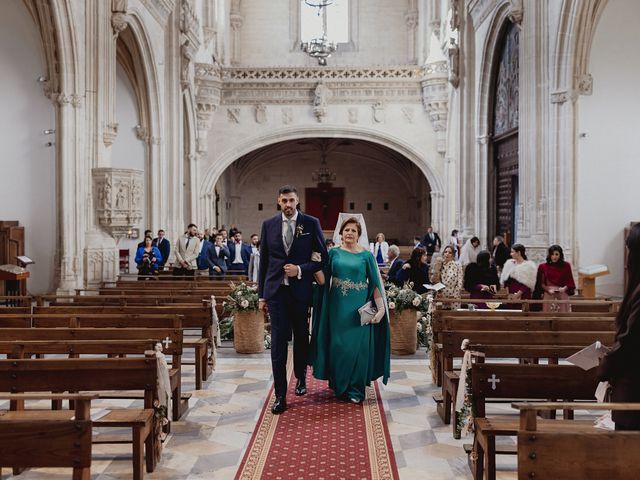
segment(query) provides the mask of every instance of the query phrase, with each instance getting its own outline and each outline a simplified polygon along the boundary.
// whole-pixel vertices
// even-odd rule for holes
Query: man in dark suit
[[[242,231],[237,230],[232,238],[228,243],[228,247],[230,255],[228,262],[228,269],[229,273],[233,273],[247,275],[248,273],[248,268],[252,251],[250,246],[242,242]]]
[[[161,270],[167,261],[169,257],[171,249],[171,242],[165,238],[165,231],[161,229],[158,230],[157,237],[152,241],[153,245],[157,247],[161,253],[162,257],[162,261],[158,265]]]
[[[145,241],[145,239],[147,236],[152,237],[152,231],[150,230],[145,230],[142,239],[142,241],[138,243],[138,248],[140,247],[144,247]]]
[[[274,381],[275,401],[271,411],[276,415],[286,411],[286,396],[287,386],[286,367],[288,352],[288,341],[293,329],[294,371],[297,379],[295,395],[306,395],[306,368],[308,363],[309,341],[308,312],[312,298],[312,288],[313,274],[321,269],[327,258],[324,236],[318,219],[296,210],[299,200],[295,187],[285,186],[279,190],[278,201],[282,212],[263,223],[260,238],[260,261],[258,283],[258,291],[261,309],[270,314],[272,337],[271,357]],[[320,252],[322,259],[321,263],[311,261],[312,252]]]
[[[399,257],[400,251],[398,245],[391,245],[388,250],[389,268],[388,272],[382,275],[383,279],[392,283],[399,286],[402,286],[402,282],[399,280],[398,275],[404,262]]]
[[[441,247],[441,240],[438,233],[434,232],[432,226],[428,227],[426,235],[422,238],[422,245],[426,248],[427,254],[431,256],[435,251],[439,251]]]
[[[209,268],[209,276],[212,278],[219,278],[224,276],[228,269],[227,262],[230,256],[228,248],[223,244],[223,235],[218,233],[215,237],[215,243],[207,252],[206,258]]]
[[[200,240],[200,246],[199,253],[197,258],[197,262],[198,270],[205,270],[209,268],[209,264],[207,258],[207,254],[209,250],[212,246],[211,242],[205,239],[204,233],[200,231],[197,236]]]

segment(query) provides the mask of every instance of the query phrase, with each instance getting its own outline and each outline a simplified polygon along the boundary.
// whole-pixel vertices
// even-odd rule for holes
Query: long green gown
[[[384,295],[384,289],[377,271],[378,267],[372,254],[368,251],[352,253],[340,248],[334,248],[329,251],[328,264],[325,272],[327,277],[319,315],[314,315],[311,361],[314,377],[329,381],[329,385],[338,397],[345,396],[358,400],[365,400],[365,387],[381,376],[386,384],[390,374],[390,343],[389,320],[386,314],[379,324],[361,326],[358,309],[368,301],[372,300],[375,287]]]

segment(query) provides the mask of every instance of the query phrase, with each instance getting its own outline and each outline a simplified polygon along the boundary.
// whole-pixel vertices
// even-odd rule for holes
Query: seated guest
[[[325,241],[325,245],[327,250],[331,250],[330,249],[335,247],[335,244],[332,239],[326,239]]]
[[[535,287],[537,274],[537,268],[534,262],[527,260],[526,251],[525,247],[520,244],[514,244],[511,249],[511,259],[505,262],[500,278],[500,283],[507,288],[511,297],[517,299],[531,299],[533,291]],[[519,306],[511,305],[518,309]]]
[[[415,236],[413,240],[413,244],[414,248],[421,246],[423,246],[421,242],[420,237],[416,236]]]
[[[246,275],[248,274],[248,268],[252,250],[250,246],[242,242],[242,231],[236,230],[231,241],[228,242],[228,247],[230,254],[230,258],[228,262],[228,272],[231,273]]]
[[[412,289],[421,295],[427,291],[424,285],[429,283],[428,273],[427,254],[425,249],[421,247],[417,247],[412,252],[410,259],[402,265],[401,270],[396,277],[401,286],[408,282],[412,283]]]
[[[199,250],[197,260],[198,270],[205,270],[209,268],[209,264],[207,258],[207,251],[211,248],[212,244],[210,241],[206,240],[203,232],[198,232],[197,237],[199,238],[200,242]]]
[[[385,235],[382,233],[378,233],[376,236],[376,242],[370,244],[370,248],[371,252],[374,256],[378,265],[386,265],[388,261],[388,257],[387,257],[389,246],[385,239]]]
[[[162,261],[162,256],[158,248],[154,246],[151,236],[147,236],[144,240],[143,245],[137,248],[135,259],[139,274],[143,276],[154,275],[157,273],[159,262]]]
[[[492,299],[499,288],[499,279],[497,273],[496,267],[490,264],[491,254],[487,251],[481,251],[477,256],[476,261],[468,264],[464,274],[464,289],[470,293],[470,299]],[[486,303],[475,304],[477,308],[487,308]]]
[[[437,257],[434,262],[432,275],[431,279],[433,283],[441,283],[445,286],[439,293],[440,298],[459,298],[464,280],[464,276],[462,267],[455,259],[455,247],[452,245],[447,245],[443,250],[441,256]],[[442,308],[459,309],[460,303],[450,303]]]
[[[476,261],[477,256],[480,251],[480,240],[474,236],[466,242],[462,248],[459,261],[463,268],[469,264]]]
[[[227,264],[230,257],[230,254],[228,249],[224,242],[222,234],[218,233],[215,238],[215,243],[207,250],[206,257],[209,270],[209,276],[212,278],[220,278],[224,276],[228,268]]]
[[[171,249],[171,245],[169,240],[165,238],[165,231],[161,229],[158,232],[157,237],[153,241],[153,245],[157,247],[161,254],[162,258],[158,263],[159,269],[163,269],[165,264],[168,260],[170,253]]]
[[[540,264],[538,268],[537,278],[534,297],[549,301],[542,304],[542,311],[549,312],[549,311],[570,312],[570,306],[568,303],[562,304],[554,304],[552,300],[568,300],[569,296],[575,293],[575,284],[570,263],[565,261],[562,248],[558,245],[552,245],[548,250],[548,255],[545,263]]]
[[[257,283],[258,281],[259,270],[260,260],[260,241],[258,240],[255,246],[256,248],[251,255],[249,263],[248,272],[249,281]]]
[[[401,268],[404,263],[399,257],[400,251],[398,245],[391,245],[388,250],[389,268],[387,273],[382,274],[382,278],[386,281],[388,281],[398,286],[402,286],[402,283],[399,278],[399,275],[401,271]]]

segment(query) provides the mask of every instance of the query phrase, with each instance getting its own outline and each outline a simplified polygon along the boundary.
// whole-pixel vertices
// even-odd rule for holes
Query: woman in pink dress
[[[536,287],[536,297],[547,301],[542,306],[542,311],[548,312],[552,311],[563,312],[571,311],[569,303],[554,303],[554,300],[568,300],[569,296],[574,295],[576,288],[570,263],[564,260],[563,249],[558,245],[552,245],[548,250],[548,255],[545,263],[540,264],[538,268]]]

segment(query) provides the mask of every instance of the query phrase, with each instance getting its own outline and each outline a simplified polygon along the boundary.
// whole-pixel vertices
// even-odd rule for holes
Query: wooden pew
[[[495,480],[496,474],[495,458],[496,454],[496,446],[495,441],[497,436],[512,436],[517,435],[519,424],[519,417],[506,415],[486,417],[486,402],[487,398],[498,399],[539,399],[544,400],[553,399],[593,401],[598,382],[595,369],[584,371],[578,367],[570,365],[534,365],[475,363],[472,367],[472,399],[475,416],[475,431],[474,442],[476,463],[474,475],[475,479],[482,479],[485,468],[487,480]]]
[[[124,306],[116,305],[78,305],[74,303],[63,305],[33,307],[33,314],[63,314],[77,316],[94,316],[102,314],[115,316],[140,315],[155,315],[170,314],[182,316],[182,328],[186,330],[196,329],[201,331],[201,335],[197,337],[184,339],[184,348],[194,349],[195,353],[196,371],[202,380],[207,380],[212,372],[208,360],[213,351],[212,312],[210,304],[164,305],[155,306],[129,305]]]
[[[88,305],[119,306],[157,306],[181,304],[198,305],[206,305],[211,301],[209,296],[206,300],[200,295],[193,295],[187,294],[164,297],[156,295],[99,295],[95,294],[93,295],[72,295],[68,296],[56,295],[45,295],[37,297],[37,306],[44,306]]]
[[[21,296],[12,296],[0,295],[0,310],[5,308],[18,307],[30,307],[34,299],[31,295]]]
[[[183,395],[181,386],[182,378],[181,360],[183,348],[182,332],[179,319],[173,318],[173,326],[152,328],[43,328],[15,329],[7,328],[0,330],[0,354],[6,354],[14,358],[28,358],[32,355],[65,354],[76,357],[83,354],[112,355],[143,354],[147,351],[154,349],[155,343],[162,342],[165,355],[172,357],[169,373],[172,395],[172,419],[178,421],[188,409],[190,394]],[[44,322],[46,319],[36,319]]]
[[[436,353],[442,381],[442,390],[441,397],[433,397],[437,404],[437,411],[445,424],[449,424],[451,420],[452,400],[458,385],[458,373],[454,371],[454,358],[462,358],[463,354],[461,347],[463,340],[468,339],[471,343],[501,345],[576,346],[584,347],[599,340],[605,344],[612,344],[615,334],[613,330],[607,331],[504,331],[442,331],[443,342]]]
[[[0,395],[0,400],[8,400],[12,402],[31,400],[70,400],[74,402],[74,415],[67,414],[65,418],[47,418],[45,422],[34,418],[33,411],[15,411],[8,414],[0,413],[0,479],[2,476],[2,467],[13,467],[15,473],[24,468],[55,467],[73,468],[73,480],[90,480],[92,444],[92,423],[90,415],[91,401],[97,399],[98,395],[74,394],[57,395],[25,394]]]
[[[48,392],[52,390],[76,392],[97,392],[107,390],[144,390],[144,408],[112,409],[104,416],[92,422],[94,427],[131,428],[133,445],[133,479],[143,479],[144,461],[146,457],[147,472],[153,471],[159,458],[161,446],[159,435],[161,428],[155,418],[153,406],[157,396],[158,367],[156,356],[145,358],[79,359],[24,359],[0,360],[0,392]],[[63,410],[54,411],[37,411],[31,414],[34,419],[42,422],[64,418],[68,419],[68,412]],[[11,419],[12,413],[4,413],[5,418]],[[20,416],[28,414],[20,412]]]
[[[595,428],[591,422],[569,422],[573,425],[555,425],[539,421],[536,416],[539,411],[562,409],[614,410],[640,410],[640,404],[625,403],[585,404],[561,403],[514,403],[512,406],[520,411],[518,434],[518,480],[543,479],[581,480],[588,479],[601,479],[634,480],[640,478],[640,464],[633,455],[640,450],[640,431],[612,431]]]

